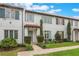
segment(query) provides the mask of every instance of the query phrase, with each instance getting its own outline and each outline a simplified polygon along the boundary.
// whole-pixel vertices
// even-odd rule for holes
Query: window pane
[[[8,36],[8,30],[4,30],[4,38],[7,38]]]
[[[28,13],[27,14],[27,21],[32,22],[34,22],[34,14]]]
[[[19,11],[15,11],[15,19],[19,19]]]
[[[42,16],[42,19],[44,23],[52,24],[52,17],[48,16]]]
[[[11,11],[11,18],[15,19],[15,12],[13,11]]]
[[[49,31],[44,31],[44,37],[46,40],[51,39],[51,32]]]
[[[6,16],[5,14],[6,18],[10,18],[10,10],[8,9],[6,9]]]
[[[13,38],[13,30],[10,30],[10,38]]]
[[[16,29],[14,32],[14,39],[18,39],[18,31]]]
[[[5,9],[0,8],[0,18],[5,18]]]

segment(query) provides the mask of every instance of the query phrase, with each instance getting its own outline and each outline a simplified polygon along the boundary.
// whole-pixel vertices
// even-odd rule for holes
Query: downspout
[[[24,34],[23,29],[24,31],[23,22],[24,17],[23,19],[24,13],[23,15],[24,10],[23,8],[22,15],[22,45],[24,42]]]

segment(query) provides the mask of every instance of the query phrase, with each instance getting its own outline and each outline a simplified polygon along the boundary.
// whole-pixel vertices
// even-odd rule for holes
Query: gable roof
[[[21,7],[14,6],[3,3],[0,3],[0,7],[2,7],[13,8],[23,10],[23,8]]]
[[[38,12],[27,10],[24,11],[37,14],[44,15],[51,16],[63,18],[73,20],[79,21],[79,19],[74,18],[65,16],[58,15],[46,13],[42,12]]]

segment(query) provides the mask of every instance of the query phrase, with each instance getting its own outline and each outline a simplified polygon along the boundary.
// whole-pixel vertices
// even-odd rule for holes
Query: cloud
[[[42,6],[38,5],[28,4],[26,4],[26,9],[29,10],[40,12],[44,12],[51,13],[56,13],[62,11],[62,9],[54,9],[54,8],[53,4],[52,6],[44,5],[40,5]]]
[[[31,7],[33,8],[31,9],[36,10],[44,10],[45,11],[49,9],[49,6],[45,5],[39,6],[40,5],[35,5]]]
[[[48,11],[50,13],[56,13],[62,11],[62,9],[53,9]]]
[[[72,11],[77,12],[79,12],[79,8],[73,8]]]
[[[79,19],[79,16],[73,16],[73,18]]]
[[[30,4],[26,3],[28,4],[24,4],[26,5],[26,9],[28,10],[39,11],[37,10],[44,11],[45,11],[49,9],[49,6],[45,5],[40,5],[42,6],[36,5],[31,4],[33,3]]]
[[[54,8],[54,6],[49,6],[52,8]]]

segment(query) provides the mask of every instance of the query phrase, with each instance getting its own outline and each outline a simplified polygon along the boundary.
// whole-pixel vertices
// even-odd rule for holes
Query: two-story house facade
[[[62,39],[67,38],[67,25],[69,20],[71,23],[71,40],[74,41],[78,41],[79,39],[79,20],[77,19],[72,18],[63,16],[55,15],[46,13],[36,12],[31,11],[27,10],[24,9],[24,8],[12,6],[4,4],[0,4],[0,40],[4,39],[4,38],[8,37],[16,39],[18,43],[24,43],[24,37],[27,36],[31,36],[32,42],[33,43],[37,43],[37,36],[40,35],[40,21],[42,18],[43,22],[43,34],[45,39],[47,40],[51,39],[53,40],[55,39],[55,35],[57,31],[60,33]]]

